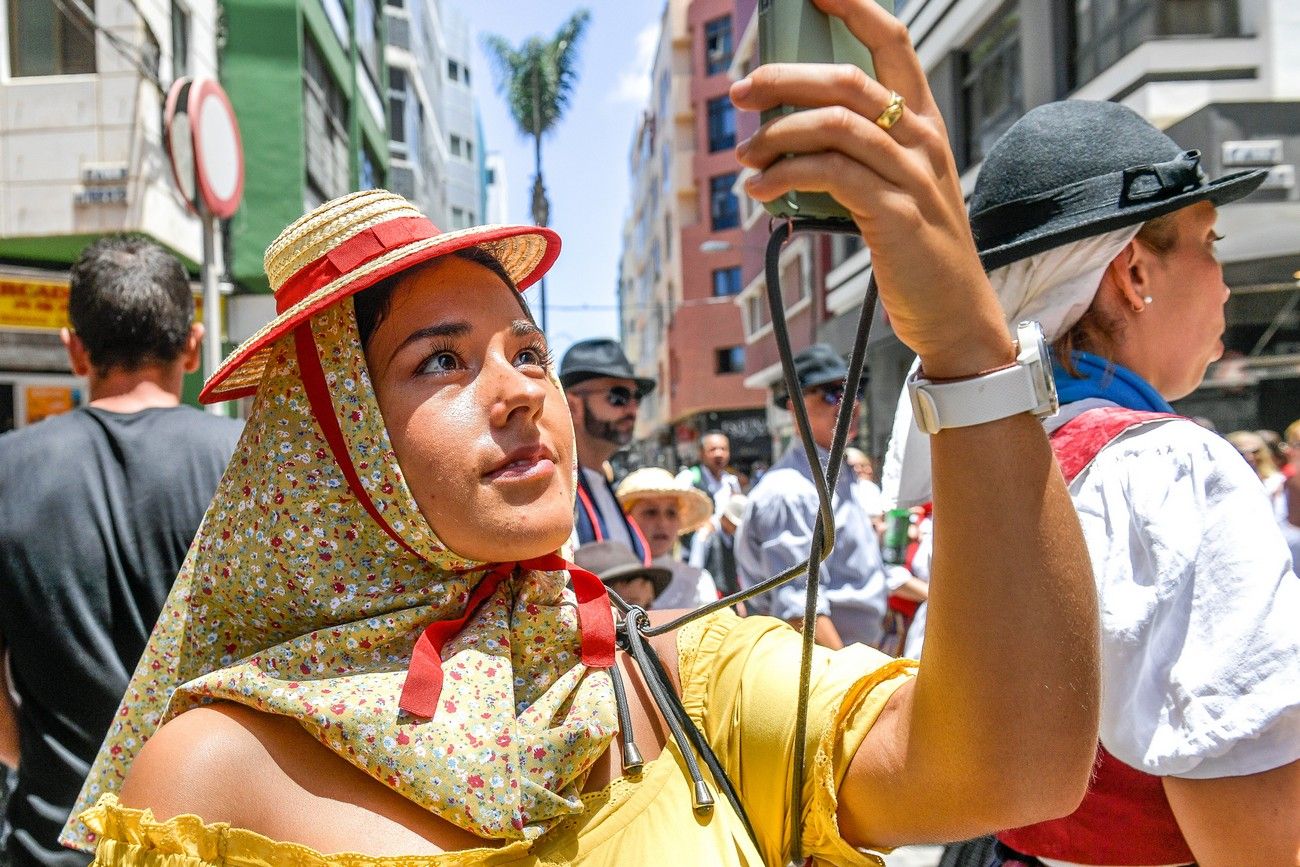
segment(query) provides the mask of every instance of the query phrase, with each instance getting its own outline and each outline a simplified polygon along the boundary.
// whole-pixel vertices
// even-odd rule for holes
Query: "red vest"
[[[1111,755],[1099,744],[1090,787],[1075,813],[1062,818],[1000,833],[997,837],[1008,846],[1024,854],[1086,864],[1127,865],[1189,864],[1195,860],[1176,822],[1159,778],[1131,768]],[[1059,428],[1051,437],[1053,450],[1067,482],[1072,482],[1092,461],[1103,447],[1128,429],[1175,416],[1107,407],[1086,411]]]

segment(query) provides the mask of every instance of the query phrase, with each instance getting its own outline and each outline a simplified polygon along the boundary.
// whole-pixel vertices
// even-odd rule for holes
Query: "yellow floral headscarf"
[[[560,557],[500,566],[470,562],[447,550],[434,535],[404,482],[373,393],[350,299],[324,309],[274,344],[246,427],[81,793],[74,816],[117,789],[145,741],[167,720],[204,702],[231,701],[296,719],[322,743],[385,785],[447,820],[486,839],[534,839],[563,817],[583,810],[579,794],[592,764],[604,753],[618,726],[610,675],[583,663],[587,643],[578,621],[605,599],[576,600]],[[95,835],[74,817],[64,831],[66,844],[92,849]],[[403,699],[414,652],[425,657],[421,684]],[[332,418],[320,418],[312,402],[332,408]],[[612,663],[612,646],[599,665]]]

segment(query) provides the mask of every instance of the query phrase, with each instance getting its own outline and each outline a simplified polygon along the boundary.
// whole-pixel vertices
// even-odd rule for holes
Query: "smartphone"
[[[848,30],[844,22],[821,11],[809,0],[758,0],[759,63],[853,63],[874,78],[874,68],[869,50]],[[849,212],[827,193],[791,192],[764,205],[770,213],[779,217],[810,217],[824,219],[851,219]],[[800,109],[792,106],[780,106],[761,113],[762,122]],[[894,0],[876,0],[892,14]]]

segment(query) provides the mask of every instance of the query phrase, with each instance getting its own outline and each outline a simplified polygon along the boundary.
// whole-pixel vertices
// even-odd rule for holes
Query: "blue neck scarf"
[[[1081,378],[1070,375],[1054,356],[1053,369],[1060,404],[1062,405],[1089,398],[1105,399],[1132,410],[1173,413],[1174,409],[1154,388],[1137,374],[1124,367],[1087,352],[1072,351],[1072,359]]]

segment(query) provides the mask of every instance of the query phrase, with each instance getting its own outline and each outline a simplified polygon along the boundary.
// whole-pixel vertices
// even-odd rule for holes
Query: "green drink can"
[[[911,522],[911,513],[909,509],[903,508],[889,509],[885,516],[885,527],[882,556],[885,563],[891,565],[903,565],[909,539],[908,535]]]

